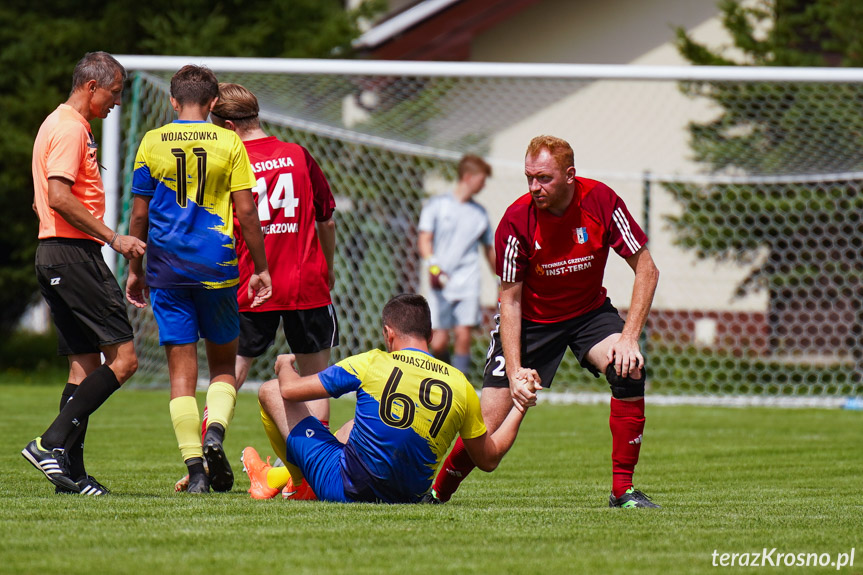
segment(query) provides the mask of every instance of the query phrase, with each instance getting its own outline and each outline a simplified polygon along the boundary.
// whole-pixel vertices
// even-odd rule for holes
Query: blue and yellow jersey
[[[177,121],[146,133],[136,156],[132,193],[150,197],[147,260],[147,283],[152,288],[221,288],[238,285],[238,271],[234,240],[231,192],[255,187],[255,180],[247,153],[239,137],[233,132],[205,122]]]
[[[357,398],[355,424],[344,452],[343,471],[346,496],[359,501],[378,500],[389,503],[416,502],[429,490],[438,466],[457,434],[467,439],[479,437],[486,432],[476,391],[461,372],[420,350],[406,349],[390,353],[375,350],[348,358],[318,374],[326,390],[335,398],[355,390]]]

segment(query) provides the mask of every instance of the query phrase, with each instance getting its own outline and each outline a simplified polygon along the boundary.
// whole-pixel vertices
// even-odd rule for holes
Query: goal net
[[[172,73],[188,62],[210,65],[221,81],[239,82],[258,95],[264,131],[308,148],[328,177],[336,198],[337,245],[333,296],[342,334],[332,361],[381,345],[379,314],[383,303],[395,293],[425,290],[416,248],[418,215],[426,198],[451,190],[457,160],[468,151],[486,157],[495,171],[477,200],[486,207],[494,226],[510,203],[527,191],[523,171],[524,151],[531,137],[544,133],[561,137],[573,144],[578,175],[600,180],[615,189],[650,236],[649,248],[662,274],[642,343],[649,370],[649,393],[656,396],[724,398],[729,401],[837,405],[863,394],[863,153],[863,73],[859,70],[756,68],[686,68],[349,61],[160,58],[121,56],[133,76],[120,116],[104,128],[119,131],[120,226],[127,225],[134,154],[144,132],[173,120],[167,88]],[[132,311],[141,366],[135,381],[166,385],[168,373],[150,309]],[[484,320],[473,347],[470,379],[479,385],[497,300],[497,279],[486,268],[482,298]],[[554,382],[553,390],[607,395],[605,381],[592,378],[568,351]],[[634,273],[621,258],[611,256],[604,280],[613,303],[625,314],[629,305]],[[289,351],[281,333],[274,347],[253,365],[250,381],[270,379],[275,354]],[[124,282],[122,261],[116,270]]]

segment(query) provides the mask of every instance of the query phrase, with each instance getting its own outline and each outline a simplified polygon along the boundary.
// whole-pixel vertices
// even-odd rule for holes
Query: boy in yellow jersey
[[[475,390],[461,372],[430,355],[428,349],[431,332],[430,310],[426,301],[421,295],[403,294],[390,299],[382,311],[383,334],[387,352],[375,350],[348,358],[318,374],[301,377],[294,368],[292,355],[279,355],[275,367],[278,380],[267,381],[259,390],[259,399],[265,413],[286,440],[285,461],[295,485],[304,477],[319,500],[351,502],[418,503],[427,499],[436,468],[455,437],[461,436],[474,462],[485,471],[494,470],[515,439],[525,408],[513,408],[494,434],[487,433]],[[337,396],[356,391],[357,403],[353,425],[345,428],[343,443],[310,414],[306,401]],[[539,390],[538,376],[532,372],[527,383]]]
[[[131,260],[126,290],[127,299],[139,308],[145,306],[148,292],[159,329],[160,343],[166,348],[171,384],[170,412],[178,444],[190,477],[188,493],[231,490],[234,476],[223,449],[224,435],[233,415],[236,398],[235,364],[240,323],[237,302],[238,270],[233,231],[234,211],[255,266],[247,289],[254,308],[270,298],[271,286],[260,224],[251,191],[255,180],[245,148],[235,133],[205,122],[218,97],[218,80],[208,68],[190,65],[179,70],[171,80],[171,103],[178,115],[178,120],[145,134],[137,153],[132,189],[134,196],[129,233],[149,242],[145,277],[142,258]],[[198,369],[196,345],[200,335],[205,341],[211,380],[206,397],[209,410],[208,429],[203,441],[199,432],[200,418],[195,398]],[[206,457],[209,477],[203,468]]]

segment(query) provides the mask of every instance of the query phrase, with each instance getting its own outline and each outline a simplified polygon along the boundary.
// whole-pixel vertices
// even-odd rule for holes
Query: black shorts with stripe
[[[58,335],[58,355],[69,355],[99,353],[102,347],[133,340],[133,331],[127,315],[124,295],[111,271],[105,263],[99,243],[91,240],[60,238],[40,239],[36,252],[35,267],[40,290],[50,309]]]
[[[544,388],[550,387],[567,347],[571,349],[582,366],[599,378],[600,372],[587,360],[587,354],[594,346],[613,334],[621,333],[625,323],[608,297],[605,302],[597,309],[577,317],[554,323],[539,323],[522,319],[521,348],[522,367],[535,369],[538,373]],[[493,332],[484,372],[483,387],[509,387],[509,382],[505,372],[505,363],[500,339],[499,316],[495,318],[497,326]]]
[[[240,332],[238,350],[238,355],[245,357],[258,357],[274,344],[279,322],[283,321],[283,331],[292,353],[301,354],[311,354],[338,346],[338,324],[333,304],[321,307],[303,310],[283,310],[240,313]]]

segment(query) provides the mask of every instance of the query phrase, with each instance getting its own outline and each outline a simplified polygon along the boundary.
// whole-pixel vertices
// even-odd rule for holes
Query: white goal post
[[[144,132],[174,119],[167,103],[167,82],[175,71],[189,63],[207,65],[224,81],[241,82],[259,96],[263,126],[270,134],[305,145],[321,164],[336,193],[338,237],[335,298],[342,336],[333,360],[379,345],[377,311],[393,292],[422,290],[416,252],[416,219],[424,198],[448,190],[456,161],[466,152],[479,153],[491,162],[495,173],[479,198],[495,224],[508,204],[526,191],[521,170],[524,150],[531,137],[548,132],[572,143],[579,175],[604,181],[619,193],[651,238],[649,246],[663,275],[643,342],[653,394],[751,399],[778,405],[795,398],[805,404],[838,405],[863,394],[861,314],[863,170],[863,88],[863,69],[634,66],[128,56],[118,56],[133,78],[122,107],[104,120],[102,145],[109,218],[124,224],[133,154]],[[165,384],[164,357],[154,342],[154,325],[148,313],[133,312],[142,364],[141,378]],[[588,375],[568,353],[553,388],[570,392],[602,393],[604,384]],[[614,304],[625,313],[632,287],[632,273],[621,259],[611,256],[605,281]],[[275,352],[287,350],[281,338],[274,349],[254,365],[252,378],[267,379]],[[488,331],[478,336],[470,379],[479,383]],[[486,272],[483,299],[488,324],[496,302],[495,279]]]

